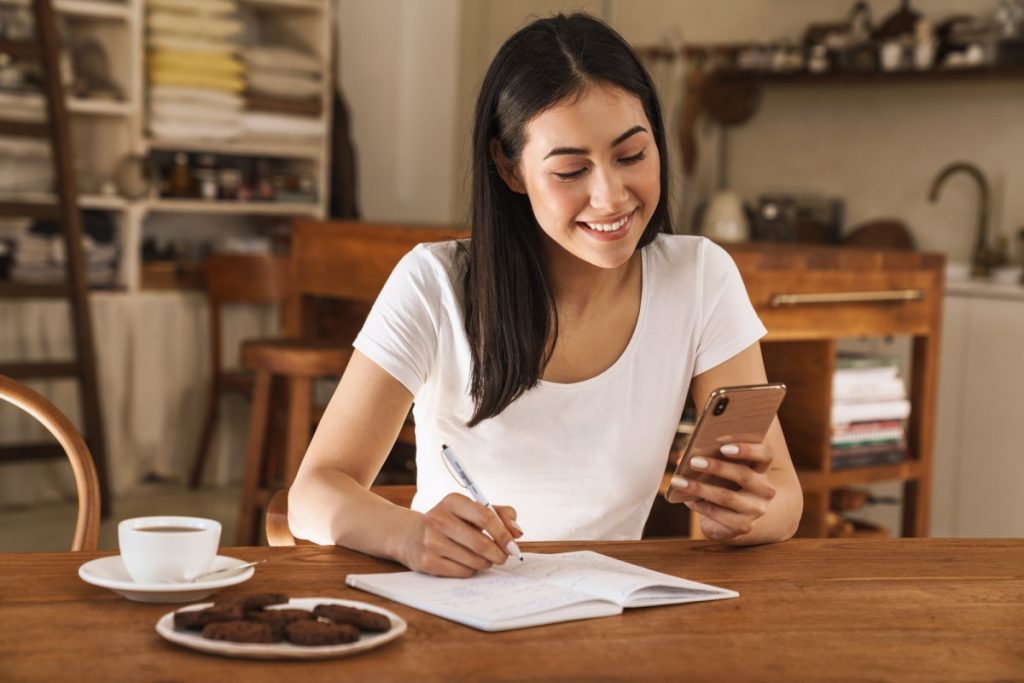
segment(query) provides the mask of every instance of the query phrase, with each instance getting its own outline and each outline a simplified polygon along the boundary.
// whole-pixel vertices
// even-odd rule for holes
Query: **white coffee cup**
[[[129,575],[137,583],[170,583],[190,581],[196,576],[209,570],[217,554],[222,526],[217,520],[183,516],[153,516],[128,519],[118,523],[119,546],[122,561]]]

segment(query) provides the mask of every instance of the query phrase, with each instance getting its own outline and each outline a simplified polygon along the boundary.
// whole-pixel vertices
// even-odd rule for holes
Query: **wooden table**
[[[629,610],[619,616],[487,634],[345,587],[346,573],[387,570],[396,566],[342,549],[317,547],[224,549],[223,554],[249,559],[271,556],[249,582],[221,591],[220,596],[253,591],[284,591],[293,596],[326,596],[364,600],[393,609],[410,623],[408,632],[395,642],[351,658],[305,662],[236,660],[198,653],[162,640],[153,629],[157,619],[174,606],[134,603],[78,579],[77,566],[104,553],[0,554],[0,681],[296,681],[476,681],[815,680],[961,680],[1024,679],[1024,540],[831,540],[803,539],[770,546],[734,549],[701,541],[669,540],[615,543],[525,544],[530,550],[553,551],[587,548],[665,572],[738,590],[739,600]]]

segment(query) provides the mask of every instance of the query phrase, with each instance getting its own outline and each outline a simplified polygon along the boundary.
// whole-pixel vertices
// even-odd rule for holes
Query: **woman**
[[[475,113],[471,240],[418,246],[396,267],[354,345],[356,350],[307,452],[289,496],[289,523],[297,536],[397,560],[412,569],[438,575],[463,577],[507,559],[514,539],[638,539],[657,491],[688,389],[699,406],[716,387],[764,382],[765,373],[758,343],[765,330],[754,313],[735,265],[724,251],[701,237],[669,235],[666,146],[659,103],[651,80],[625,41],[607,25],[584,14],[538,20],[513,35],[498,52],[483,82]],[[677,482],[701,500],[686,504],[699,514],[704,535],[726,543],[749,544],[784,540],[794,533],[802,507],[800,487],[777,419],[763,444],[730,444],[703,469],[740,487],[738,491],[701,482]],[[417,494],[410,511],[393,505],[368,491],[413,403],[417,432]],[[449,444],[496,506],[496,513],[465,496],[442,462],[441,444]]]

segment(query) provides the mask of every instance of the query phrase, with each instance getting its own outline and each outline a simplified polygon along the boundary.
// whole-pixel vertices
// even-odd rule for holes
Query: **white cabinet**
[[[931,528],[933,536],[990,537],[1024,537],[1024,335],[1024,287],[963,283],[948,286],[945,300],[936,443],[936,455]]]

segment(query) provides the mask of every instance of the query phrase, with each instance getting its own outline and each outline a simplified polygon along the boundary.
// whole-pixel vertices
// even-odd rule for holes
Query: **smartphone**
[[[711,393],[697,422],[693,433],[676,467],[675,473],[690,481],[702,481],[734,489],[738,488],[734,482],[723,480],[708,474],[691,469],[689,465],[691,458],[699,456],[706,458],[719,457],[719,447],[729,443],[759,443],[763,442],[786,392],[786,386],[780,382],[763,384],[717,388]],[[697,500],[696,496],[675,488],[670,485],[665,494],[665,499],[672,504]]]

